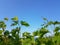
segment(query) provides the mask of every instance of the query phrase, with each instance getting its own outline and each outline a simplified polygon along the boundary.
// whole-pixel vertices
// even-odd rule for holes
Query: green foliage
[[[34,32],[33,33],[34,36],[38,36],[39,35],[39,31],[38,30]]]
[[[3,22],[5,21],[0,21],[0,28],[5,28],[6,26],[7,25]]]
[[[54,31],[54,32],[58,32],[60,29],[60,27],[56,27]]]
[[[9,35],[9,31],[7,29],[4,33],[4,35]]]
[[[2,35],[3,31],[4,30],[0,30],[0,35]]]
[[[14,28],[10,30],[12,31],[6,30],[6,28],[9,29],[7,28],[8,24],[7,23],[7,27],[6,25],[5,22],[6,24],[5,20],[8,21],[8,18],[4,18],[4,20],[2,21],[0,21],[0,45],[60,45],[60,23],[59,21],[49,21],[45,18],[42,19],[46,21],[47,21],[41,28],[31,33],[29,32],[25,32],[21,34],[21,26],[27,26],[25,27],[31,26],[25,21],[20,21],[19,22],[18,17],[14,17],[10,19],[12,20],[11,27],[12,27]],[[54,26],[54,30],[51,31],[53,31],[53,35],[50,36],[47,34],[51,32],[48,30],[48,26],[50,26],[53,25]],[[59,26],[57,26],[58,24]],[[22,34],[22,38],[21,36]],[[48,35],[48,36],[47,37],[47,35]]]

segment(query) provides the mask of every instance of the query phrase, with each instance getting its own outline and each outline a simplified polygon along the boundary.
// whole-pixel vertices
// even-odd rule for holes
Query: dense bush
[[[21,26],[25,26],[28,27],[30,25],[26,22],[24,21],[20,21],[19,22],[18,17],[13,17],[15,18],[11,18],[12,22],[13,23],[9,26],[14,27],[16,27],[10,30],[12,31],[6,30],[8,24],[5,23],[9,21],[9,19],[8,18],[4,18],[4,20],[0,21],[0,45],[60,45],[60,30],[59,32],[60,28],[60,22],[56,21],[49,21],[45,18],[43,18],[46,23],[42,25],[43,26],[39,29],[33,32],[32,34],[28,32],[24,32],[22,35],[22,38],[21,35]],[[47,28],[50,26],[54,25],[52,26],[54,26],[53,35],[49,36],[48,33],[50,33],[49,29]],[[47,37],[47,35],[48,35],[48,36]]]

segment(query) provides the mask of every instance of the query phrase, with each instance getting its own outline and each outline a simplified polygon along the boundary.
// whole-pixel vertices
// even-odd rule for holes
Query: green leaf
[[[0,36],[2,34],[3,30],[0,30]]]
[[[54,30],[54,32],[58,32],[60,29],[59,27],[56,27]]]
[[[18,23],[18,21],[12,21],[14,22],[10,25],[12,26],[16,26]]]
[[[55,24],[60,24],[60,22],[56,21],[52,24],[57,25]]]
[[[41,28],[40,30],[41,34],[43,32],[48,32],[48,30],[44,28]]]
[[[9,35],[9,31],[7,29],[4,33],[4,35]]]
[[[48,20],[45,18],[43,18],[43,20]]]
[[[16,23],[12,23],[11,26],[16,26],[17,24]]]
[[[53,24],[53,21],[49,21],[48,24],[49,25]]]
[[[17,24],[18,24],[18,21],[12,21]]]
[[[21,25],[28,27],[29,25],[27,22],[23,21],[19,22],[21,23]]]
[[[34,32],[33,33],[34,36],[38,36],[39,32],[38,30]]]
[[[8,21],[8,18],[4,18],[4,20]]]
[[[47,34],[49,31],[45,28],[41,28],[39,31],[41,37],[43,37],[43,35]]]
[[[0,21],[0,28],[6,28],[6,23],[5,25],[4,21]]]
[[[18,20],[18,17],[17,16],[13,18],[11,18],[11,20],[16,21]]]

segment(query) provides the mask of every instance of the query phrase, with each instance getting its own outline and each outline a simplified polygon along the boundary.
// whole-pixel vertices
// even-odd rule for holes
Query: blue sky
[[[49,20],[56,20],[60,21],[59,17],[60,19],[60,0],[0,0],[0,20],[4,18],[5,17],[12,18],[10,17],[18,16],[19,20],[23,20],[27,21],[30,25],[30,27],[26,28],[27,27],[22,27],[22,32],[27,31],[32,32],[41,27],[41,23],[42,25],[44,21],[43,22],[42,18],[45,17]],[[7,24],[8,24],[9,26],[10,22],[10,20]],[[10,28],[8,25],[8,29],[10,29]]]

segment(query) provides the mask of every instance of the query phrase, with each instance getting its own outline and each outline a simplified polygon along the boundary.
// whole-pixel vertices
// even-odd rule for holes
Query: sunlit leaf
[[[0,28],[6,28],[6,23],[5,25],[4,21],[0,21]]]
[[[0,35],[2,35],[3,31],[4,30],[0,30]]]
[[[18,19],[18,17],[10,18],[14,21],[17,21]]]

